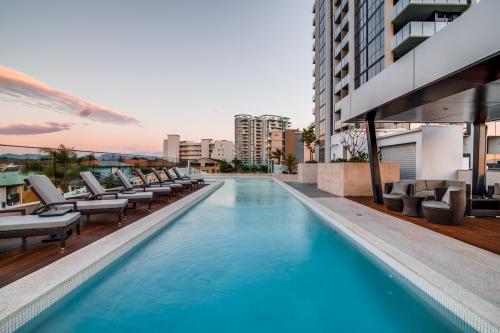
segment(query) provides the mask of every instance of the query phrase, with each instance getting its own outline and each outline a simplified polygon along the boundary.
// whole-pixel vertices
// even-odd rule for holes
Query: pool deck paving
[[[315,184],[301,184],[294,182],[286,182],[285,184],[330,211],[332,217],[341,223],[344,221],[349,222],[381,240],[446,278],[458,287],[462,288],[490,304],[488,311],[493,315],[500,314],[500,255],[482,249],[401,219],[376,210],[346,198],[337,197],[317,189]],[[500,317],[494,321],[500,321]]]

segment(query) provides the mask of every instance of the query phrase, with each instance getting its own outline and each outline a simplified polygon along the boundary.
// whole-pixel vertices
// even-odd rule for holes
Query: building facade
[[[319,162],[325,162],[339,158],[346,158],[344,148],[339,142],[339,135],[349,126],[345,121],[351,117],[351,94],[402,57],[422,42],[436,33],[458,17],[473,4],[476,0],[433,0],[420,2],[401,0],[315,0],[313,7],[313,24],[314,28],[313,59],[313,86],[314,92],[313,99],[316,130],[320,141],[317,150]],[[377,124],[378,129],[411,129],[411,125],[407,123]]]
[[[236,158],[242,161],[243,164],[250,165],[267,165],[272,158],[272,152],[279,148],[277,141],[283,142],[285,130],[290,126],[290,118],[273,115],[254,116],[245,114],[235,115],[235,144]]]
[[[227,161],[225,162],[231,162],[234,158],[234,145],[232,141],[227,140],[223,140],[203,139],[199,142],[187,141],[180,141],[180,135],[168,135],[168,137],[163,144],[164,148],[163,155],[164,159],[176,161],[178,160],[187,161],[192,161],[204,158],[208,158]]]

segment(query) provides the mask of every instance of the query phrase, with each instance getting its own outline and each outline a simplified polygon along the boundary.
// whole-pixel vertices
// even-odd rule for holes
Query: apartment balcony
[[[315,14],[316,10],[316,6],[314,2],[312,8],[312,14]]]
[[[349,54],[346,54],[336,66],[335,65],[334,72],[334,76],[339,76],[341,72],[341,70],[347,67],[349,63]]]
[[[334,122],[334,130],[340,130],[347,127],[347,124],[342,122],[342,121],[339,120]]]
[[[313,93],[312,97],[312,101],[314,104],[315,100],[315,95],[317,94]]]
[[[314,40],[312,46],[312,51],[314,52],[315,51],[316,41],[317,40]]]
[[[342,11],[341,7],[338,7],[334,14],[334,23],[338,24],[340,21]]]
[[[312,71],[312,76],[315,77],[316,68],[314,67]]]
[[[312,38],[315,39],[316,32],[316,28],[314,27],[312,31]]]
[[[316,111],[316,109],[314,106],[312,109],[312,115],[315,115]]]
[[[338,42],[341,40],[341,32],[342,30],[340,25],[335,29],[334,34],[334,40]]]
[[[401,29],[394,35],[391,41],[391,48],[393,53],[396,57],[400,57],[404,55],[426,39],[432,36],[437,32],[445,27],[449,22],[410,22]]]
[[[469,7],[471,2],[470,0],[401,0],[392,8],[391,17],[395,29],[399,29],[408,22],[413,21],[422,21],[433,15],[434,12],[457,13],[461,13]]]
[[[345,98],[347,97],[345,97],[343,98],[334,104],[334,112],[340,112],[342,109],[343,104],[349,101]]]
[[[316,24],[316,18],[314,15],[312,21],[312,26],[314,27]]]
[[[342,40],[339,44],[335,49],[334,53],[334,57],[339,60],[340,60],[341,51],[345,49],[348,49],[349,41],[349,33],[347,33],[342,39]]]
[[[340,28],[344,31],[348,31],[349,16],[347,14],[342,20],[340,24]]]
[[[348,74],[337,83],[335,84],[334,89],[334,94],[336,94],[340,92],[343,89],[347,88],[349,84],[349,79],[350,75]]]
[[[349,1],[347,0],[342,0],[341,3],[340,7],[343,11],[347,11],[348,9],[348,5]]]

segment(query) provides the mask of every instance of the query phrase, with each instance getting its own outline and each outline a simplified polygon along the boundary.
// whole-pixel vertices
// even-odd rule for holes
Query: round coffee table
[[[402,197],[403,207],[402,214],[406,216],[417,217],[424,217],[423,212],[421,204],[425,197],[421,196],[404,196],[406,197]]]

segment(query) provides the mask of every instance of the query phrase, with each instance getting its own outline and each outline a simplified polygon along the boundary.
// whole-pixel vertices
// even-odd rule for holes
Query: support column
[[[472,195],[482,195],[486,193],[486,128],[485,121],[480,119],[479,121],[474,122],[473,127],[473,164],[472,187]]]
[[[375,203],[381,204],[383,203],[382,188],[378,151],[376,135],[374,117],[375,119],[375,113],[369,113],[365,122],[367,140],[371,177],[373,198]]]

